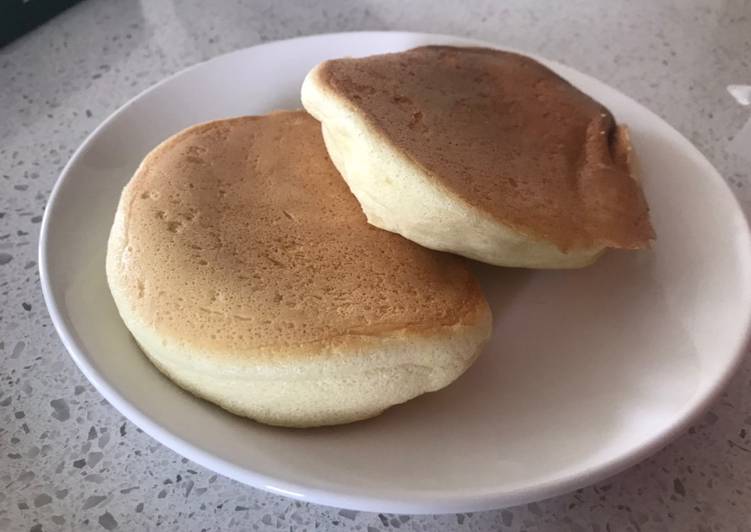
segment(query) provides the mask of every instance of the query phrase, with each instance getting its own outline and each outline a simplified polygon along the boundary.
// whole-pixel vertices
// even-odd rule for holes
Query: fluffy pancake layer
[[[475,279],[461,259],[432,251],[366,223],[364,214],[327,156],[318,122],[303,111],[216,121],[190,128],[163,142],[148,155],[122,193],[106,255],[108,282],[123,320],[150,359],[180,386],[231,411],[270,424],[299,427],[343,423],[374,416],[390,406],[448,385],[471,365],[490,333],[490,311]]]
[[[302,88],[303,105],[321,122],[328,152],[363,208],[371,224],[398,233],[425,246],[453,252],[498,265],[551,268],[578,267],[593,262],[605,248],[643,249],[654,236],[641,186],[629,173],[628,157],[630,149],[626,130],[618,127],[609,111],[547,68],[526,56],[491,49],[430,46],[399,53],[323,62],[308,74]]]

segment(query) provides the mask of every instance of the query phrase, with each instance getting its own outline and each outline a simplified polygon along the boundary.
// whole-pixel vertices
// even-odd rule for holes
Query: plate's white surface
[[[358,509],[407,513],[479,510],[539,499],[581,486],[614,473],[653,452],[686,427],[726,382],[742,356],[751,305],[751,245],[745,219],[721,177],[692,145],[653,113],[606,85],[562,65],[546,62],[556,71],[605,104],[630,127],[658,239],[653,251],[634,253],[610,252],[592,268],[569,272],[537,272],[477,266],[495,314],[494,339],[475,366],[452,387],[394,408],[377,419],[342,427],[301,431],[270,428],[233,416],[180,390],[163,377],[141,354],[117,315],[104,278],[105,245],[119,193],[145,154],[164,138],[191,124],[217,118],[299,106],[298,89],[306,72],[319,61],[332,57],[396,51],[427,43],[469,43],[457,38],[405,33],[353,33],[317,36],[267,44],[221,56],[176,75],[135,98],[102,124],[77,151],[56,185],[44,217],[40,246],[42,285],[54,324],[78,366],[114,406],[156,439],[198,463],[248,484],[303,500]]]

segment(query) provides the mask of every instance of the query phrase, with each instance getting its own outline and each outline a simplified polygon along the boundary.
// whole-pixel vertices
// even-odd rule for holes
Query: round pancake
[[[345,423],[374,416],[388,407],[448,385],[472,364],[490,333],[490,311],[476,281],[461,258],[425,249],[399,236],[371,226],[326,154],[318,122],[301,110],[217,121],[189,128],[162,143],[148,155],[122,193],[107,249],[107,275],[112,294],[125,323],[152,362],[180,386],[233,412],[270,424],[299,427]]]
[[[626,130],[618,127],[609,111],[547,68],[525,56],[491,49],[430,46],[399,53],[323,62],[308,74],[301,90],[304,107],[322,122],[325,146],[373,225],[398,233],[425,246],[453,252],[497,265],[551,268],[577,267],[592,263],[606,247],[636,249],[647,246],[654,237],[641,187],[628,170],[630,147]]]

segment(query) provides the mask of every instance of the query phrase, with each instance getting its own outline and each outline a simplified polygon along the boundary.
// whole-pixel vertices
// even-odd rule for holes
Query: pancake
[[[455,253],[496,265],[538,268],[574,268],[593,262],[606,248],[638,249],[646,247],[654,236],[643,191],[629,169],[630,146],[627,129],[619,126],[606,108],[533,59],[517,54],[490,49],[429,46],[398,53],[327,61],[312,69],[301,86],[304,108],[321,122],[327,150],[373,225],[400,234],[424,246]]]
[[[301,427],[346,423],[374,416],[391,406],[450,384],[472,364],[491,333],[490,310],[476,281],[462,258],[425,249],[399,236],[368,225],[359,206],[327,156],[318,122],[302,110],[218,121],[192,127],[163,142],[148,155],[122,193],[108,244],[106,267],[109,285],[122,319],[153,364],[180,386],[237,414],[275,425]]]

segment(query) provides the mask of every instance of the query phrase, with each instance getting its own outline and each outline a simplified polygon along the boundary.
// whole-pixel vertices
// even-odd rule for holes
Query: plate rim
[[[282,42],[316,40],[360,38],[366,39],[412,37],[441,42],[451,41],[468,45],[476,45],[522,53],[548,64],[574,71],[610,88],[669,128],[686,153],[704,163],[708,170],[707,177],[719,182],[718,193],[724,194],[741,216],[742,226],[738,235],[745,242],[744,270],[751,271],[751,234],[748,220],[737,197],[714,166],[687,138],[653,111],[616,88],[566,64],[495,43],[454,35],[402,31],[352,31],[308,35],[261,43],[227,52],[189,66],[155,83],[128,100],[98,125],[75,150],[55,182],[46,205],[40,230],[38,251],[40,280],[43,296],[53,325],[64,346],[79,369],[105,399],[119,412],[154,439],[179,454],[211,470],[250,486],[305,502],[362,511],[420,514],[491,510],[559,495],[591,484],[612,476],[652,455],[684,432],[691,423],[706,411],[737,371],[744,358],[751,334],[751,300],[740,322],[745,324],[744,332],[736,339],[730,360],[719,377],[707,389],[702,397],[694,402],[670,423],[645,438],[645,442],[631,450],[582,470],[566,473],[544,482],[510,491],[506,489],[487,489],[483,491],[434,493],[423,495],[413,493],[411,498],[356,495],[319,488],[302,481],[293,482],[253,471],[234,464],[175,434],[154,421],[120,393],[115,385],[102,376],[89,359],[86,349],[77,342],[70,330],[66,316],[53,292],[48,262],[49,230],[59,206],[58,197],[71,171],[96,137],[137,101],[170,81],[204,65],[253,48],[272,47]]]

